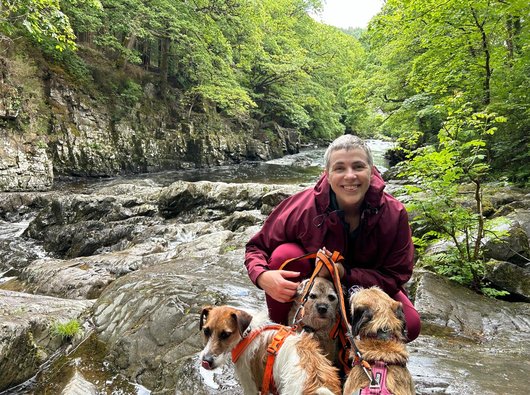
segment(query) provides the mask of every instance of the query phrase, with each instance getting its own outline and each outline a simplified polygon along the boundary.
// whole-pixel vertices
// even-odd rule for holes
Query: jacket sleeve
[[[251,281],[256,284],[258,276],[269,269],[268,262],[271,254],[279,245],[291,241],[295,241],[299,232],[299,221],[293,221],[290,219],[295,217],[297,197],[299,193],[286,199],[279,204],[268,217],[261,228],[249,241],[246,245],[245,258],[245,264]]]
[[[353,268],[346,274],[346,282],[347,286],[358,285],[365,287],[376,285],[392,296],[400,290],[402,290],[402,286],[409,280],[412,274],[414,261],[414,249],[407,211],[404,208],[400,211],[394,237],[385,255],[378,258],[378,262],[374,262],[374,268]],[[384,248],[384,246],[379,246],[379,248]]]

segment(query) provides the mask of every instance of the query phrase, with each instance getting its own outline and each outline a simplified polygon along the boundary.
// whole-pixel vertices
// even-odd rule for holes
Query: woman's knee
[[[306,253],[302,246],[296,243],[285,243],[280,245],[273,251],[269,260],[269,267],[271,270],[275,270],[279,269],[282,264],[289,259],[299,257],[305,255]],[[285,270],[298,271],[302,268],[306,269],[307,266],[310,266],[310,262],[309,259],[304,259],[291,262],[283,269]]]

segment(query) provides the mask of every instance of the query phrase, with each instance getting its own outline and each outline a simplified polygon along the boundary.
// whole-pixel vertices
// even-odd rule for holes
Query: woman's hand
[[[325,279],[331,280],[331,275],[327,267],[324,264],[317,275],[320,277],[327,278]],[[337,269],[339,276],[340,279],[342,279],[344,275],[345,271],[344,266],[340,263],[334,263],[334,264]],[[328,258],[332,258],[332,253],[329,251],[324,247],[323,248],[319,250],[319,252],[325,254]],[[318,263],[319,258],[317,256],[317,260],[316,263]]]
[[[291,301],[296,294],[299,283],[288,280],[290,278],[295,278],[300,276],[300,272],[289,271],[285,270],[269,270],[260,275],[257,280],[257,285],[265,291],[272,298],[279,302],[285,303]]]

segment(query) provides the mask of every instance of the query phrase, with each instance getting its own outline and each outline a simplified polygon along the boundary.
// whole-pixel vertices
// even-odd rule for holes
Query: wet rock
[[[74,195],[51,200],[30,224],[23,235],[43,241],[45,249],[64,257],[72,257],[92,255],[101,248],[112,246],[122,240],[131,238],[139,223],[144,223],[156,213],[156,206],[150,204],[137,197],[124,197],[106,196],[90,197],[79,195]]]
[[[200,349],[201,340],[198,329],[199,313],[204,305],[227,303],[242,306],[263,304],[263,297],[258,290],[250,287],[248,277],[243,272],[241,262],[210,255],[200,259],[193,257],[175,260],[167,264],[140,270],[116,280],[102,295],[96,303],[94,317],[100,336],[107,344],[110,350],[108,359],[129,377],[133,377],[136,381],[157,393],[174,393],[176,387],[186,393],[194,393],[177,381],[184,378],[192,360]]]
[[[263,195],[262,199],[261,212],[263,215],[267,215],[271,213],[274,208],[282,201],[297,192],[303,189],[298,187],[296,190],[290,189],[287,190],[283,189],[271,191]]]
[[[198,369],[197,355],[201,348],[202,341],[198,329],[199,314],[203,305],[230,304],[252,310],[264,309],[264,294],[250,282],[243,264],[243,246],[257,227],[251,227],[240,233],[222,230],[199,236],[190,243],[182,243],[176,247],[176,257],[166,263],[136,271],[118,279],[106,289],[94,306],[94,318],[100,337],[109,347],[109,360],[128,377],[152,390],[154,394],[163,393],[173,393],[177,388],[183,394],[220,393],[205,385]],[[240,388],[236,380],[230,383],[223,382],[221,386],[230,393],[237,394]]]
[[[518,221],[509,220],[506,216],[506,221],[496,226],[490,230],[500,236],[492,236],[490,232],[485,236],[483,249],[485,259],[493,259],[501,261],[508,261],[517,264],[524,265],[530,262],[530,255],[529,236]]]
[[[26,283],[25,290],[27,292],[70,299],[96,299],[109,283],[113,281],[115,277],[108,271],[96,266],[89,260],[81,258],[74,260],[42,259],[34,262],[29,266],[23,270],[18,279]]]
[[[515,208],[512,212],[507,215],[507,217],[516,222],[523,228],[525,232],[530,239],[530,195],[527,202],[523,205],[521,201],[521,207]]]
[[[494,261],[489,261],[487,267],[487,272],[486,277],[491,283],[497,287],[505,290],[520,297],[530,303],[530,269],[518,266],[508,262]]]
[[[76,371],[73,376],[69,381],[61,393],[61,395],[95,395],[98,393],[95,385],[84,378],[82,374]]]
[[[526,303],[510,303],[492,299],[476,294],[458,285],[431,273],[418,271],[415,275],[417,286],[415,305],[422,318],[422,335],[408,346],[410,354],[410,368],[416,383],[416,393],[423,394],[511,394],[526,392],[526,383],[520,379],[528,374],[530,368],[526,362],[530,357],[530,349],[526,346],[530,340],[530,305]]]
[[[62,344],[62,338],[53,332],[52,327],[55,322],[66,322],[78,318],[92,306],[93,302],[89,301],[76,301],[8,291],[0,290],[0,373],[0,391],[20,383],[34,375],[37,371],[40,364],[47,360]]]
[[[519,341],[525,339],[530,340],[530,304],[524,303],[509,303],[479,295],[457,284],[428,272],[418,271],[416,275],[416,288],[415,305],[424,323],[445,329],[455,335],[483,342],[495,340],[496,346],[501,346],[499,339],[501,333],[505,338],[506,346],[510,348],[509,342],[520,337]]]
[[[264,218],[259,212],[255,211],[252,212],[248,211],[243,212],[235,212],[227,218],[220,223],[226,229],[232,231],[236,231],[239,229],[248,227],[262,222]]]
[[[230,184],[219,182],[210,182],[206,181],[194,182],[177,181],[162,191],[160,195],[159,206],[160,214],[166,218],[172,218],[188,213],[193,212],[195,218],[207,218],[211,220],[221,219],[228,214],[238,211],[259,209],[262,204],[262,197],[267,193],[273,190],[284,190],[287,194],[291,194],[300,189],[300,187],[258,184]],[[216,212],[217,216],[208,215]]]

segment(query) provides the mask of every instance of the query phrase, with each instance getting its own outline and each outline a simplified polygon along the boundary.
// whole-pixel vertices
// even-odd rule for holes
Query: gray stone
[[[510,303],[478,295],[470,290],[448,280],[435,275],[429,272],[416,271],[415,287],[416,291],[414,304],[420,314],[423,323],[445,329],[457,336],[466,337],[470,339],[491,342],[495,341],[495,347],[510,349],[510,342],[516,339],[521,342],[530,340],[530,304],[524,303]]]
[[[0,391],[20,383],[34,375],[42,364],[62,345],[62,340],[52,329],[55,322],[65,323],[73,319],[77,319],[91,307],[94,302],[88,301],[76,301],[1,290],[0,288],[0,373]]]
[[[528,302],[530,302],[530,269],[526,267],[521,267],[508,262],[498,261],[490,261],[487,265],[487,270],[486,277],[491,283],[497,287],[519,296]]]
[[[61,395],[95,395],[98,393],[95,385],[87,380],[79,371],[75,371],[74,375],[68,382],[65,387],[61,392]]]
[[[487,233],[483,241],[483,251],[485,260],[492,259],[502,261],[508,261],[517,264],[524,265],[530,262],[530,255],[529,236],[519,222],[507,218],[507,222],[496,226]],[[500,236],[495,235],[494,233],[500,234]]]

